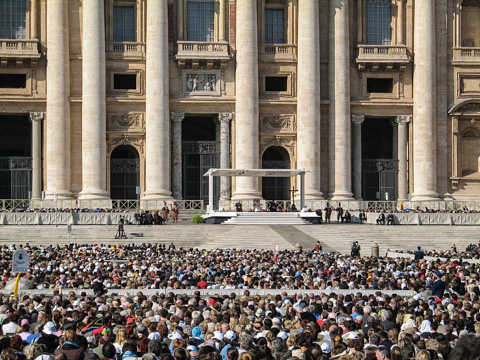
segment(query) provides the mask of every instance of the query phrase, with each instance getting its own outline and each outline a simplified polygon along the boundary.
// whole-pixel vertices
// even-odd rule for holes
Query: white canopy
[[[214,176],[238,176],[261,177],[289,177],[300,176],[300,209],[303,209],[305,201],[305,194],[304,190],[305,174],[308,170],[292,169],[233,169],[211,168],[203,176],[209,176],[209,212],[214,213],[214,207],[213,195],[214,191]]]

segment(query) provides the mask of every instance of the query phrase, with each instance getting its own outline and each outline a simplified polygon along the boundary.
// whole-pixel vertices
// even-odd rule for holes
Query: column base
[[[57,194],[58,199],[61,200],[72,200],[73,198],[72,194],[70,191],[62,190],[58,190],[60,191],[56,191],[52,192],[48,191],[45,193],[45,200],[54,200],[55,194]],[[31,199],[34,200],[41,200],[41,198],[39,199]]]
[[[343,201],[354,200],[353,197],[353,193],[345,191],[335,191],[331,199],[333,201]]]
[[[427,192],[416,192],[412,193],[411,197],[411,201],[438,201],[440,200],[439,195],[438,193],[431,191],[433,192]]]
[[[304,195],[306,201],[309,200],[324,200],[323,193],[320,191],[306,191]],[[300,194],[297,192],[296,196],[295,194],[295,199],[300,199]]]
[[[232,201],[241,200],[245,200],[262,199],[262,195],[259,191],[253,190],[248,190],[244,191],[235,191],[231,199]]]
[[[78,200],[110,200],[110,196],[108,192],[100,190],[96,191],[91,191],[85,190],[87,191],[81,191],[78,196]]]
[[[171,192],[167,190],[159,190],[161,191],[149,192],[147,190],[141,200],[152,200],[169,201],[173,201],[174,199]]]

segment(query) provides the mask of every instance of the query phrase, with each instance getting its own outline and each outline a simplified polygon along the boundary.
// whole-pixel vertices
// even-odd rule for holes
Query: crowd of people
[[[353,258],[336,254],[298,253],[284,252],[275,263],[271,252],[200,251],[159,248],[143,245],[124,247],[82,247],[50,248],[39,254],[27,246],[33,255],[33,269],[30,276],[39,278],[43,274],[52,279],[59,274],[58,287],[51,296],[39,295],[24,295],[19,301],[8,295],[0,296],[0,355],[2,360],[192,360],[440,360],[478,360],[480,345],[480,301],[477,283],[478,268],[467,265],[398,259],[394,261]],[[184,282],[195,288],[206,288],[216,282],[225,281],[225,286],[245,283],[252,288],[263,283],[289,284],[300,290],[293,296],[284,291],[263,297],[251,294],[248,288],[240,294],[202,296],[198,290],[190,296],[170,292],[148,296],[138,290],[129,295],[117,296],[108,285],[116,282],[116,278],[132,279],[132,285],[149,284],[149,276],[155,274],[169,287]],[[78,294],[65,288],[80,278],[85,288],[90,282],[94,285],[95,295]],[[381,291],[413,288],[417,293],[413,296],[401,296]],[[316,295],[302,284],[315,284],[326,291]],[[373,295],[362,295],[358,288],[379,289]],[[350,294],[344,295],[334,291],[343,288],[352,290]],[[72,266],[61,257],[71,252]],[[120,265],[114,262],[123,257],[130,262]],[[163,265],[155,256],[163,256]],[[2,248],[2,256],[10,250]],[[138,260],[130,261],[130,254]],[[164,266],[159,270],[151,266]]]

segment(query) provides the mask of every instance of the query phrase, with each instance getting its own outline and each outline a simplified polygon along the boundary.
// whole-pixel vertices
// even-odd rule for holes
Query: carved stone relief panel
[[[196,96],[219,96],[221,91],[221,71],[207,71],[197,70],[191,69],[193,70],[185,70],[183,73],[183,91],[185,95]]]
[[[462,96],[480,96],[480,76],[466,76],[460,75],[459,80],[459,95]]]
[[[296,139],[294,135],[277,135],[271,136],[265,135],[267,136],[261,136],[260,141],[260,159],[266,149],[272,146],[279,146],[283,147],[289,152],[291,164],[295,167],[296,165]]]
[[[118,134],[109,134],[108,136],[107,149],[107,153],[109,157],[111,153],[117,146],[124,145],[129,145],[134,147],[138,152],[141,158],[144,154],[145,139],[144,135],[140,135]]]
[[[262,132],[288,133],[296,133],[296,120],[295,115],[291,114],[260,114],[260,127]]]
[[[144,130],[145,126],[144,119],[144,113],[138,112],[119,113],[109,112],[107,115],[107,130],[112,131],[112,130],[123,131],[135,131]]]

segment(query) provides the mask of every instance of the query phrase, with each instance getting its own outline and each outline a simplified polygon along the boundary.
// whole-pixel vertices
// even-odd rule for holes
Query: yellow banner
[[[18,293],[19,281],[21,273],[18,273],[17,276],[14,289],[14,295],[15,299],[18,299]]]

